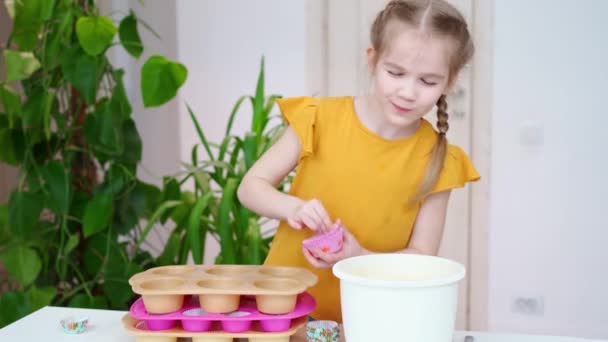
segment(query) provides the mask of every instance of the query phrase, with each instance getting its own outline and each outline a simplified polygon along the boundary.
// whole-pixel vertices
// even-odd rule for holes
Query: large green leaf
[[[112,308],[123,308],[128,306],[130,300],[134,295],[128,282],[129,278],[133,275],[142,271],[144,271],[140,265],[131,262],[127,263],[126,260],[119,260],[118,258],[114,258],[108,264],[106,272],[106,278],[103,285],[103,289],[107,299],[108,297]]]
[[[50,137],[50,112],[56,99],[54,94],[50,93],[45,87],[36,87],[28,100],[25,104],[23,114],[23,122],[26,127],[34,127],[40,129],[44,132],[44,137],[48,140]],[[31,142],[36,142],[34,138]]]
[[[15,236],[25,238],[31,236],[38,226],[40,214],[44,205],[44,198],[41,194],[16,190],[12,192],[8,202],[9,214],[9,226],[10,230]]]
[[[13,128],[16,119],[21,116],[22,108],[22,103],[20,98],[18,94],[11,89],[7,84],[2,84],[4,85],[0,85],[0,102],[3,106],[8,118],[9,128]]]
[[[141,88],[144,106],[146,107],[159,106],[169,101],[176,95],[177,91],[183,84],[187,77],[187,70],[185,66],[180,63],[172,61],[162,56],[154,55],[147,60],[142,68],[141,77]]]
[[[7,128],[0,128],[0,146],[2,146],[0,149],[0,161],[4,162],[10,165],[19,166],[21,160],[22,153],[18,152],[23,149],[23,142],[19,141],[14,138],[14,131]],[[21,146],[16,146],[16,144],[21,144]]]
[[[126,51],[136,58],[140,57],[143,51],[143,46],[137,28],[137,20],[132,12],[130,15],[125,17],[121,22],[119,26],[119,37],[122,44]]]
[[[87,237],[102,231],[109,225],[112,216],[113,202],[113,197],[111,193],[103,192],[95,195],[93,199],[86,206],[83,219],[83,224],[84,236]]]
[[[111,250],[116,248],[116,242],[111,240],[108,242],[111,237],[108,232],[103,232],[93,236],[84,242],[84,270],[88,276],[93,277],[104,271],[104,269],[109,261],[105,257],[112,258]]]
[[[136,126],[135,121],[131,119],[128,119],[123,122],[122,127],[122,137],[124,146],[122,155],[115,158],[124,163],[134,166],[141,160],[142,156],[142,141]]]
[[[179,184],[175,178],[170,177],[166,177],[163,179],[164,185],[162,195],[162,202],[169,201],[176,201],[180,200],[181,196],[181,192]],[[160,220],[163,225],[173,212],[173,208],[167,212],[161,216]]]
[[[24,292],[6,292],[0,296],[0,327],[11,323],[27,315],[32,311],[30,299]]]
[[[73,28],[74,15],[71,5],[61,2],[58,7],[57,14],[58,18],[50,27],[50,31],[48,35],[42,62],[48,70],[55,67],[59,62],[63,53],[62,49],[69,44]]]
[[[31,286],[27,292],[31,304],[32,310],[37,310],[43,307],[51,304],[52,300],[57,294],[57,289],[53,287],[45,287],[39,288],[35,286]]]
[[[96,296],[90,297],[85,294],[78,294],[71,299],[68,305],[70,307],[84,308],[99,309],[107,309],[108,307],[107,301],[105,297],[101,296]]]
[[[116,84],[115,85],[112,94],[111,105],[113,111],[120,113],[122,119],[129,119],[132,113],[132,109],[124,87],[123,78],[124,74],[124,70],[120,69],[112,73],[113,78]]]
[[[41,260],[37,252],[31,248],[23,246],[14,246],[5,251],[2,256],[2,260],[10,276],[23,286],[26,286],[32,283],[37,278],[42,266]]]
[[[23,80],[29,77],[40,68],[40,63],[36,57],[34,56],[32,52],[24,52],[9,50],[4,50],[4,55],[6,66],[6,80],[9,81]]]
[[[38,40],[38,36],[43,22],[51,18],[55,3],[56,0],[29,0],[25,1],[15,1],[14,6],[14,22],[12,36],[13,40],[17,43],[22,50],[30,50],[34,49]]]
[[[99,106],[99,107],[95,114],[98,131],[98,141],[99,145],[98,147],[108,154],[115,155],[122,153],[124,146],[122,139],[122,129],[123,121],[120,113],[113,111],[109,102],[104,102],[104,104]]]
[[[79,43],[86,53],[92,56],[96,56],[102,53],[108,47],[109,47],[117,30],[110,18],[103,16],[87,16],[78,18],[76,25],[76,31]]]
[[[57,214],[62,214],[67,213],[70,201],[70,187],[68,171],[64,166],[64,165],[57,161],[51,161],[42,170],[42,175],[45,181],[45,187],[48,193],[48,202]]]
[[[82,95],[88,104],[92,104],[96,101],[96,97],[98,86],[98,80],[102,71],[99,59],[88,55],[81,49],[76,47],[69,50],[64,54],[61,62],[64,75],[68,82],[70,82]]]

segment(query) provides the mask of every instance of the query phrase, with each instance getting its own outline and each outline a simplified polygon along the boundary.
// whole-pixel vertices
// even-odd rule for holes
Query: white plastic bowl
[[[458,283],[465,275],[465,267],[457,262],[439,257],[398,253],[400,254],[378,254],[351,258],[340,261],[333,268],[333,272],[340,280],[342,315],[346,340],[352,342],[388,341],[443,342],[452,342],[458,301]]]

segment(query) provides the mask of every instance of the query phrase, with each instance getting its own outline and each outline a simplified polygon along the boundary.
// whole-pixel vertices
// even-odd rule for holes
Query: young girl
[[[341,321],[339,281],[332,273],[331,266],[344,258],[373,253],[401,252],[436,255],[441,240],[450,190],[480,178],[462,149],[447,143],[448,119],[446,97],[459,72],[473,55],[473,45],[465,20],[455,8],[443,0],[392,0],[377,16],[371,29],[371,45],[367,50],[367,60],[373,80],[373,90],[368,96],[327,98],[289,98],[278,101],[282,114],[289,125],[283,136],[258,161],[245,176],[238,191],[238,197],[243,204],[260,215],[281,220],[265,264],[309,267],[319,278],[319,283],[309,291],[319,302],[313,318]],[[302,247],[302,241],[317,232],[329,230],[340,219],[345,229],[342,251],[332,255],[318,251],[310,252]],[[297,169],[289,194],[278,192],[275,187],[297,165]],[[437,106],[437,131],[422,117]]]

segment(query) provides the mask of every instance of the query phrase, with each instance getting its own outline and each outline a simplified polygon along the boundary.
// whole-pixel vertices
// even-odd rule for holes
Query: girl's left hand
[[[335,253],[326,253],[318,249],[319,250],[310,251],[303,247],[303,254],[310,264],[317,268],[331,268],[336,263],[341,260],[351,257],[369,254],[369,251],[363,248],[358,241],[346,227],[344,227],[343,245],[341,250]]]

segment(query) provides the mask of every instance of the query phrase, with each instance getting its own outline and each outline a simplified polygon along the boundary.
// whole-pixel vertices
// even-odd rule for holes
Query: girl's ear
[[[371,46],[369,46],[366,51],[368,68],[371,71],[369,72],[373,72],[375,69],[377,61],[377,57],[375,49]]]

